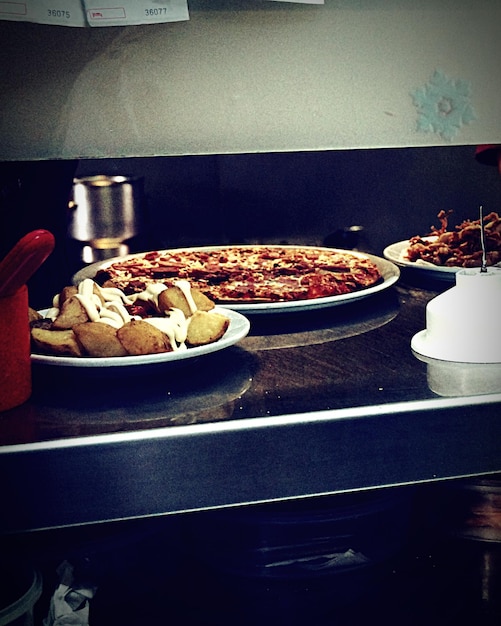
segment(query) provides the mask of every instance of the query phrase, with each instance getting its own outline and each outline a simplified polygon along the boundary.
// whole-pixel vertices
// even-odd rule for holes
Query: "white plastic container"
[[[419,355],[440,360],[467,363],[501,363],[501,335],[498,331],[498,321],[501,310],[501,268],[491,267],[482,273],[478,268],[461,270],[456,273],[456,286],[431,299],[426,308],[426,328],[415,335],[411,341],[411,349]]]

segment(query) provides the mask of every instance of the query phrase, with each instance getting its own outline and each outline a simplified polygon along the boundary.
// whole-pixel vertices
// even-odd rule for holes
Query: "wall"
[[[206,245],[243,242],[276,243],[280,242],[321,244],[327,236],[340,228],[360,224],[365,228],[359,245],[379,255],[385,246],[416,234],[425,234],[433,223],[438,226],[437,215],[441,209],[454,209],[453,223],[467,218],[476,219],[480,203],[486,211],[501,211],[501,179],[495,167],[479,164],[474,158],[473,147],[456,147],[283,153],[186,157],[81,160],[77,169],[77,175],[108,174],[128,174],[144,176],[149,226],[146,246],[157,248],[184,245]]]
[[[465,145],[501,141],[501,108],[499,104],[499,76],[501,4],[495,0],[329,0],[318,6],[253,0],[190,0],[190,21],[133,27],[72,28],[0,21],[1,52],[0,133],[0,160],[55,159],[323,150],[350,148]],[[419,112],[410,94],[426,92],[431,118]],[[430,82],[436,70],[443,83],[434,87]]]
[[[501,108],[499,104],[499,78],[501,3],[494,0],[326,0],[323,7],[250,0],[190,0],[190,22],[119,28],[70,28],[0,21],[0,174],[2,186],[0,213],[0,253],[4,254],[18,237],[32,228],[46,227],[58,234],[58,250],[37,276],[32,293],[40,294],[41,307],[79,265],[68,254],[65,236],[66,200],[74,173],[129,173],[145,176],[150,229],[140,243],[146,248],[248,241],[321,243],[330,232],[356,223],[364,226],[362,246],[378,255],[390,243],[428,230],[439,210],[453,208],[458,219],[476,217],[480,203],[488,210],[500,210],[501,184],[497,169],[478,164],[473,157],[474,144],[501,142]],[[475,119],[457,119],[445,111],[436,130],[417,131],[418,111],[410,94],[428,85],[436,68],[453,81],[437,91],[451,89],[455,105],[471,106]],[[451,120],[458,122],[455,136],[446,139],[441,133]]]

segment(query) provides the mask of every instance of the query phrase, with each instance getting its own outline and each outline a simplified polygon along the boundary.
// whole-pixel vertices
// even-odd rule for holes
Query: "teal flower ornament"
[[[422,87],[415,90],[411,95],[415,106],[418,112],[417,130],[423,132],[431,132],[439,134],[445,140],[452,140],[464,124],[468,124],[477,118],[470,102],[470,95],[471,91],[469,82],[462,79],[452,80],[439,70],[435,70],[428,83]]]

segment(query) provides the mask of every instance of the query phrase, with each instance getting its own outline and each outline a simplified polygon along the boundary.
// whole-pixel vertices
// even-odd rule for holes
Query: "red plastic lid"
[[[490,165],[498,166],[498,163],[501,158],[501,144],[487,144],[477,146],[475,153],[475,157],[477,161],[483,164]]]

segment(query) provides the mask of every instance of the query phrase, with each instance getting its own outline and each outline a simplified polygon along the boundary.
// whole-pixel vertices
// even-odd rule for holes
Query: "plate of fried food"
[[[244,315],[230,309],[217,307],[209,298],[183,280],[168,288],[162,284],[151,284],[142,292],[129,296],[116,288],[102,288],[91,279],[85,279],[77,286],[67,286],[53,298],[53,307],[39,311],[30,310],[32,363],[83,368],[135,366],[182,362],[224,349],[237,343],[249,333],[250,323]]]
[[[480,220],[464,220],[452,229],[448,228],[448,221],[452,211],[440,211],[437,217],[441,224],[440,228],[432,227],[431,232],[425,236],[414,236],[410,239],[392,244],[385,248],[383,252],[384,257],[399,266],[430,274],[433,278],[454,282],[456,271],[466,268],[482,267],[484,256],[482,245],[482,235],[484,239],[485,251],[485,265],[490,266],[501,266],[501,218],[497,212],[491,212]]]

